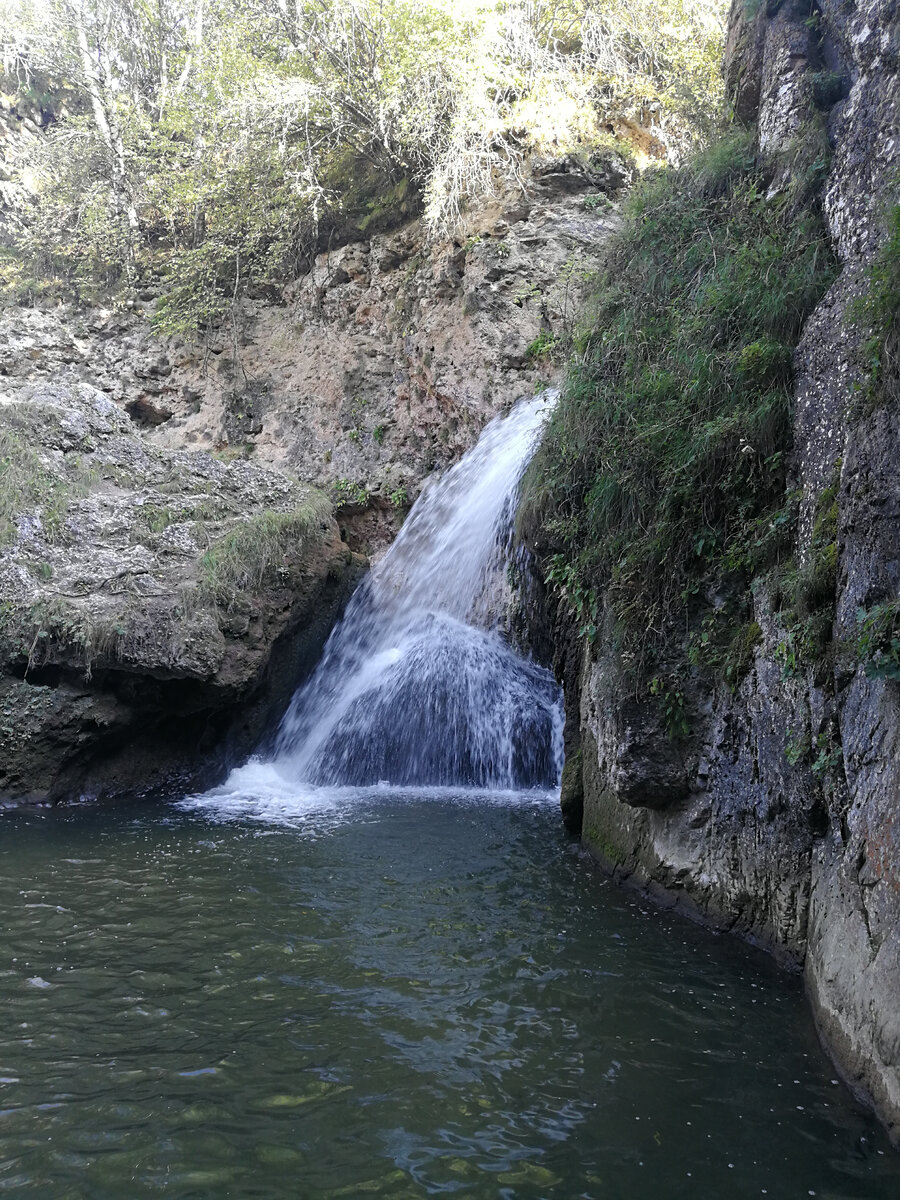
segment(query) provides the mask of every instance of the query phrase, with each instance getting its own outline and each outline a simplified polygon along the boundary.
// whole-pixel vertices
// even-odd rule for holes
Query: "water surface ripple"
[[[894,1198],[900,1193],[899,1164],[871,1119],[853,1106],[817,1045],[799,986],[755,952],[643,905],[606,885],[560,830],[555,803],[543,794],[492,795],[366,790],[291,796],[271,783],[254,797],[220,793],[172,809],[8,815],[2,825],[0,888],[6,918],[0,941],[0,1193],[44,1198],[330,1197],[677,1198],[757,1197]]]

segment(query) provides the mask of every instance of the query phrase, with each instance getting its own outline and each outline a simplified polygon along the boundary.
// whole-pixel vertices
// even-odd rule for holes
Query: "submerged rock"
[[[0,431],[0,798],[9,801],[52,801],[107,797],[198,785],[212,779],[234,756],[251,751],[323,644],[353,575],[353,556],[341,539],[328,499],[313,488],[239,458],[223,461],[207,453],[169,450],[148,445],[121,408],[91,385],[64,377],[2,394]]]

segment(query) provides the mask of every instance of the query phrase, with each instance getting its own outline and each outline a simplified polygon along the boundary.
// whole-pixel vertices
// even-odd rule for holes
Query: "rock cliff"
[[[549,348],[575,317],[593,250],[615,221],[610,199],[630,180],[631,168],[619,153],[606,149],[589,158],[570,156],[532,162],[527,189],[492,197],[472,210],[455,240],[435,244],[419,220],[321,254],[306,274],[284,287],[242,299],[224,328],[208,330],[192,341],[155,335],[152,320],[160,284],[99,304],[53,304],[0,311],[0,803],[107,797],[205,785],[274,728],[293,687],[317,654],[359,569],[355,550],[378,551],[390,541],[425,478],[473,444],[486,420],[553,375]]]
[[[4,389],[0,411],[0,456],[3,483],[0,530],[0,802],[51,801],[132,795],[209,783],[237,757],[250,752],[283,709],[299,676],[316,658],[354,577],[352,553],[341,540],[327,497],[276,472],[238,460],[223,462],[203,452],[165,450],[146,444],[123,411],[92,386],[71,379]]]
[[[826,225],[841,267],[839,276],[805,327],[795,358],[794,447],[790,473],[800,499],[797,560],[810,560],[817,515],[835,478],[837,582],[830,657],[813,667],[792,665],[771,589],[761,580],[751,603],[758,632],[751,669],[735,691],[685,681],[690,736],[672,740],[656,705],[621,698],[612,641],[601,635],[593,647],[582,649],[560,615],[555,633],[557,666],[566,680],[571,760],[563,786],[568,821],[583,828],[584,840],[613,871],[670,902],[736,930],[803,968],[819,1028],[851,1084],[871,1097],[896,1139],[900,1127],[900,687],[849,651],[859,640],[861,616],[900,598],[900,416],[894,406],[864,404],[860,326],[853,303],[864,292],[873,256],[886,239],[887,202],[896,203],[900,168],[900,18],[896,7],[876,0],[733,2],[726,75],[737,116],[756,125],[759,152],[775,164],[773,190],[789,185],[798,149],[824,134],[832,156],[820,194]]]
[[[527,187],[490,198],[473,209],[453,241],[433,242],[420,220],[322,253],[307,274],[283,287],[239,301],[233,320],[190,341],[154,335],[151,320],[162,285],[150,285],[116,306],[16,308],[0,315],[0,344],[7,344],[0,371],[16,384],[56,378],[61,370],[96,387],[128,413],[139,430],[154,445],[240,451],[258,463],[283,469],[329,492],[354,549],[379,550],[390,541],[426,475],[455,461],[476,439],[486,420],[549,379],[553,370],[549,353],[555,338],[572,325],[579,307],[585,272],[614,218],[610,201],[632,177],[632,167],[613,150],[585,158],[569,156],[532,162]]]

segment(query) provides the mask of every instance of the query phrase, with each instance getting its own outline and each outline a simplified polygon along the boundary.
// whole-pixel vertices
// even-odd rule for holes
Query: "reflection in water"
[[[6,817],[0,847],[0,897],[5,915],[0,961],[0,1193],[41,1197],[290,1197],[427,1196],[560,1198],[837,1197],[882,1200],[900,1195],[898,1163],[870,1119],[855,1111],[816,1044],[799,986],[753,952],[605,888],[559,828],[555,800],[536,792],[506,797],[345,789],[294,796],[273,786],[239,817],[237,797],[201,798],[176,808]]]

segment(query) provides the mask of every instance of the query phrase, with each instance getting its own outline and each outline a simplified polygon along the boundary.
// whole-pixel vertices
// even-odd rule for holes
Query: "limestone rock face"
[[[147,445],[125,413],[103,393],[71,376],[51,382],[4,389],[0,406],[0,456],[4,461],[0,545],[0,801],[50,801],[141,793],[208,782],[236,756],[250,751],[324,641],[352,575],[351,552],[342,541],[327,498],[308,486],[239,459],[225,463],[204,452],[174,451]]]
[[[900,1139],[900,684],[870,677],[852,656],[836,654],[837,665],[787,678],[778,654],[779,630],[765,586],[756,592],[754,617],[761,632],[752,669],[735,693],[705,694],[684,684],[692,737],[678,749],[668,741],[657,717],[622,697],[611,658],[603,648],[574,665],[570,652],[563,667],[568,696],[579,696],[578,724],[583,778],[585,839],[617,874],[648,888],[662,899],[707,915],[803,967],[819,1026],[849,1081],[872,1098],[893,1135]],[[857,634],[857,610],[900,597],[900,415],[887,409],[867,413],[856,403],[861,335],[851,316],[873,255],[885,238],[885,208],[900,180],[900,13],[897,6],[870,0],[824,0],[814,9],[786,0],[754,6],[735,0],[730,25],[726,79],[738,116],[757,124],[760,149],[777,160],[773,189],[787,186],[795,146],[824,129],[833,152],[823,191],[823,213],[843,271],[807,324],[797,354],[793,477],[804,490],[798,556],[808,554],[816,496],[839,475],[838,586],[834,646],[851,646]]]
[[[453,240],[433,244],[420,221],[320,254],[307,274],[286,287],[242,300],[233,323],[190,342],[155,337],[150,326],[158,291],[151,286],[126,308],[14,310],[0,315],[0,345],[7,345],[0,371],[18,382],[53,379],[62,369],[97,388],[123,409],[151,443],[159,446],[241,450],[259,463],[284,469],[330,493],[355,549],[377,550],[389,543],[427,474],[450,464],[473,444],[487,420],[550,379],[553,369],[545,348],[574,321],[594,251],[616,221],[609,200],[629,180],[630,170],[613,154],[587,166],[566,157],[534,164],[527,187],[480,203]]]
[[[616,153],[602,152],[589,161],[563,155],[530,164],[527,187],[486,199],[469,213],[455,239],[436,244],[419,221],[322,252],[305,275],[283,287],[267,286],[243,297],[226,324],[193,340],[155,335],[152,320],[161,287],[151,284],[108,307],[52,305],[0,312],[0,459],[13,464],[0,492],[0,800],[58,800],[190,787],[210,781],[226,764],[255,748],[324,642],[360,561],[354,550],[378,551],[389,543],[426,477],[469,449],[486,421],[554,374],[547,348],[574,321],[595,247],[617,223],[611,197],[629,183],[630,169]],[[2,128],[18,136],[17,113]]]
[[[666,902],[703,914],[773,951],[786,964],[801,965],[806,949],[812,847],[824,819],[823,804],[807,769],[792,767],[786,753],[791,732],[809,720],[801,681],[785,681],[775,656],[778,634],[772,620],[765,621],[754,670],[736,695],[702,696],[686,688],[691,703],[690,726],[700,735],[685,742],[670,739],[655,706],[618,700],[616,671],[610,660],[586,661],[580,685],[585,771],[584,836],[621,878],[645,885]],[[623,764],[628,767],[627,786],[623,791]],[[765,617],[763,600],[758,615]]]

